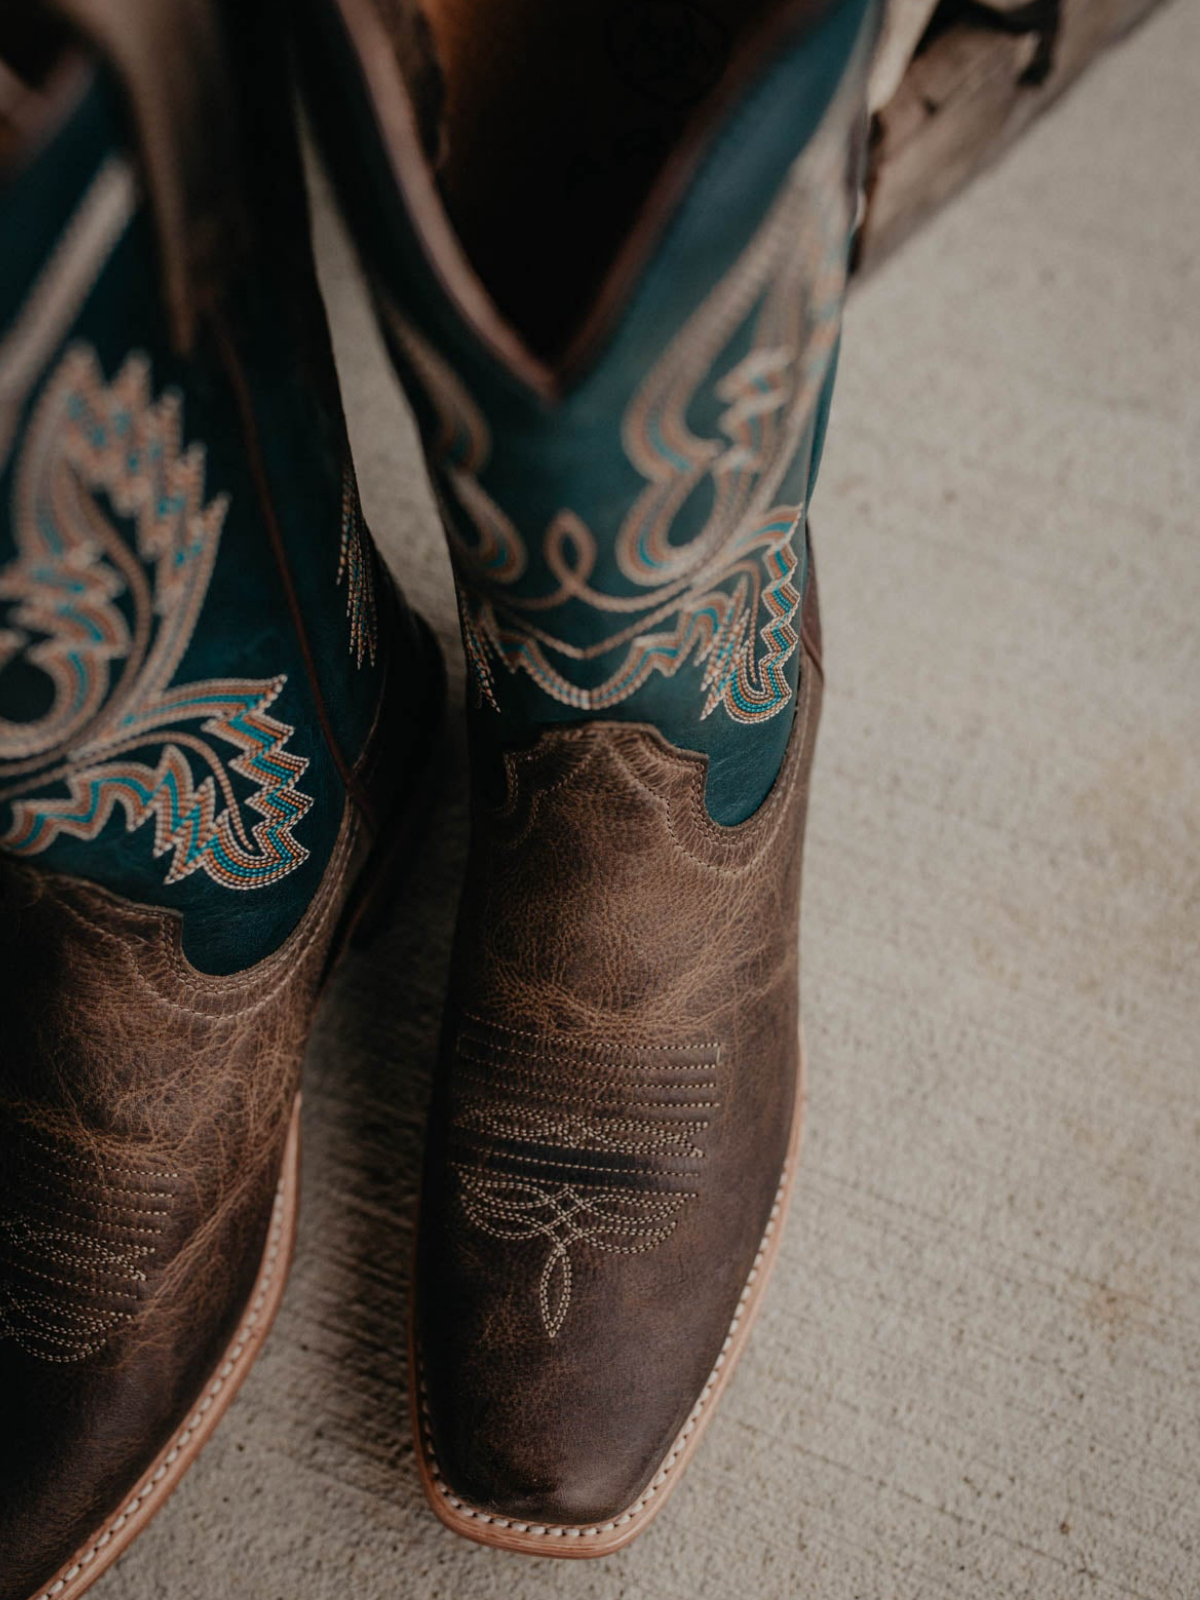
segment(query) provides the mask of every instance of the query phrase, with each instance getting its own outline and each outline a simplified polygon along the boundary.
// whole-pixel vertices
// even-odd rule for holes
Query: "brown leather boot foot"
[[[438,1516],[465,1536],[516,1550],[567,1556],[599,1556],[630,1542],[657,1512],[678,1480],[742,1349],[774,1257],[798,1151],[803,1105],[798,1023],[798,922],[802,836],[820,697],[815,584],[809,580],[799,706],[785,763],[767,801],[750,820],[729,828],[712,823],[704,806],[705,760],[674,749],[646,725],[600,722],[544,731],[532,751],[508,758],[509,797],[499,807],[476,795],[473,839],[460,918],[423,1193],[413,1340],[413,1406],[422,1478]]]
[[[532,1553],[598,1556],[633,1539],[673,1489],[742,1347],[776,1247],[799,1135],[798,940],[801,841],[820,691],[817,603],[806,532],[830,402],[865,131],[865,76],[878,15],[873,0],[715,0],[700,7],[423,0],[418,12],[378,0],[306,0],[300,7],[311,108],[371,281],[390,350],[414,405],[454,566],[469,674],[472,831],[429,1134],[414,1297],[413,1406],[423,1484],[439,1517],[467,1537]]]

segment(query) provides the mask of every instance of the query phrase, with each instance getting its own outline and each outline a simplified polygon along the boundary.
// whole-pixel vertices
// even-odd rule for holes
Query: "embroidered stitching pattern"
[[[229,502],[225,495],[205,501],[205,453],[201,445],[182,445],[182,400],[171,390],[152,400],[148,358],[132,354],[109,386],[90,347],[70,348],[44,390],[25,439],[13,493],[17,557],[0,570],[0,599],[14,602],[0,636],[0,669],[17,656],[47,679],[51,703],[36,720],[0,722],[0,801],[9,801],[12,819],[0,844],[21,855],[42,852],[63,835],[94,841],[120,808],[131,831],[153,820],[153,854],[170,856],[169,884],[200,869],[224,888],[259,889],[296,869],[309,855],[293,834],[313,802],[296,787],[309,762],[286,749],[294,729],[268,712],[287,681],[283,674],[271,680],[224,679],[181,685],[171,683],[203,607]],[[102,508],[102,499],[135,528],[135,553]],[[263,819],[248,827],[231,773],[253,785],[245,805]],[[134,757],[149,748],[159,751],[156,766]],[[54,783],[66,787],[66,796],[43,793]],[[192,762],[207,771],[197,784]],[[213,739],[237,752],[227,758]]]
[[[458,1039],[457,1101],[453,1121],[459,1201],[472,1226],[504,1243],[540,1240],[547,1246],[536,1287],[541,1321],[548,1338],[556,1339],[570,1310],[578,1256],[589,1251],[628,1256],[651,1251],[671,1235],[688,1203],[698,1196],[694,1184],[705,1155],[703,1140],[719,1100],[696,1095],[719,1085],[720,1048],[716,1045],[622,1047],[507,1029],[472,1017]],[[536,1050],[513,1044],[518,1039],[544,1046]]]
[[[356,666],[361,669],[365,657],[373,667],[376,660],[378,633],[372,551],[362,512],[357,484],[352,465],[347,461],[343,471],[343,506],[337,582],[339,588],[345,581],[347,592],[346,615],[349,620],[350,652],[355,658]]]
[[[706,870],[730,878],[743,877],[772,844],[788,811],[788,801],[791,795],[788,770],[790,761],[800,761],[806,742],[811,694],[805,691],[801,699],[802,711],[800,725],[794,728],[789,743],[789,752],[772,792],[750,822],[738,825],[743,829],[754,827],[756,834],[752,853],[734,865],[704,858],[680,836],[670,797],[651,787],[635,769],[624,752],[614,745],[609,752],[635,784],[662,810],[666,826],[676,850]],[[720,846],[727,841],[704,807],[702,795],[694,787],[688,794],[694,823]]]
[[[712,821],[705,806],[702,769],[689,761],[685,752],[673,752],[673,758],[688,767],[689,780],[682,804],[687,806],[686,820],[715,851],[712,857],[703,855],[680,834],[677,803],[670,793],[649,783],[635,765],[629,750],[611,739],[604,744],[604,752],[661,812],[674,848],[697,865],[720,876],[735,879],[750,871],[774,842],[790,810],[792,791],[791,770],[803,759],[813,702],[812,677],[802,677],[796,723],[775,785],[754,817],[731,828]],[[578,784],[602,748],[593,729],[587,724],[554,728],[552,739],[584,749],[565,773],[545,788],[537,788],[536,754],[541,745],[529,752],[505,753],[510,798],[499,815],[515,813],[519,796],[524,794],[527,813],[521,832],[503,841],[509,850],[517,849],[530,832],[545,795]],[[731,862],[720,859],[722,853],[738,854],[740,858]]]
[[[673,1230],[680,1210],[692,1196],[683,1192],[657,1202],[645,1196],[631,1196],[614,1189],[592,1189],[590,1193],[573,1184],[534,1181],[470,1171],[457,1164],[463,1208],[474,1225],[497,1240],[506,1241],[544,1237],[549,1247],[537,1286],[542,1323],[550,1340],[557,1337],[570,1306],[573,1278],[571,1251],[576,1244],[625,1256],[656,1248]]]
[[[527,676],[553,699],[600,715],[632,697],[655,673],[671,678],[688,662],[700,666],[701,720],[721,709],[736,722],[755,723],[782,713],[794,693],[785,668],[799,645],[796,618],[804,582],[795,545],[807,506],[777,500],[812,421],[837,340],[856,193],[847,156],[850,126],[859,114],[859,74],[852,72],[794,167],[772,209],[740,258],[671,342],[630,402],[622,423],[623,450],[645,483],[614,535],[617,566],[630,591],[619,595],[594,584],[599,548],[595,532],[571,508],[556,513],[540,543],[550,591],[534,594],[515,586],[529,573],[530,559],[516,522],[479,481],[493,449],[488,421],[455,372],[392,305],[386,307],[392,339],[432,406],[435,421],[428,440],[456,569],[466,652],[480,700],[499,710],[496,668]],[[592,643],[581,645],[553,629],[551,615],[570,604],[612,621]],[[672,543],[681,512],[702,491],[712,498],[708,519],[695,535]],[[709,437],[699,437],[689,422],[702,398],[720,409]],[[723,372],[721,364],[745,330],[750,349]],[[597,682],[598,661],[616,664]]]
[[[243,1023],[270,1004],[293,976],[302,959],[310,952],[334,914],[342,909],[342,900],[334,887],[343,883],[343,866],[352,855],[359,828],[352,816],[346,822],[325,875],[320,897],[311,904],[304,919],[279,949],[249,971],[251,983],[258,987],[266,970],[279,975],[265,991],[257,992],[255,1000],[240,1005],[239,1018]],[[236,996],[247,986],[246,972],[228,978],[214,977],[190,967],[173,946],[165,942],[158,948],[173,978],[186,986],[197,1000],[207,998],[215,1004],[229,996]],[[209,1021],[214,1013],[164,996],[138,964],[130,969],[147,1001],[163,1007],[171,1014]],[[57,901],[60,911],[94,937],[117,947],[128,948],[102,924],[59,894]]]
[[[294,1198],[285,1173],[276,1190],[267,1245],[253,1297],[225,1359],[182,1429],[174,1437],[156,1465],[151,1468],[137,1492],[107,1524],[102,1531],[39,1596],[36,1600],[60,1600],[64,1593],[115,1539],[118,1549],[128,1542],[132,1530],[125,1532],[134,1517],[171,1491],[182,1469],[179,1459],[196,1435],[209,1430],[223,1407],[214,1412],[231,1382],[249,1362],[253,1341],[267,1330],[262,1326],[263,1313],[280,1265],[284,1228]]]
[[[654,1477],[636,1501],[623,1514],[606,1522],[586,1525],[533,1524],[504,1517],[470,1505],[457,1496],[442,1477],[435,1454],[428,1394],[418,1351],[418,1378],[421,1420],[420,1434],[434,1486],[452,1508],[463,1517],[538,1538],[593,1539],[618,1532],[636,1519],[648,1515],[654,1499],[673,1484],[673,1473],[694,1435],[707,1419],[708,1406],[729,1361],[736,1355],[739,1333],[761,1275],[772,1238],[778,1226],[787,1191],[789,1166],[784,1167],[762,1238],[726,1336],[712,1370],[683,1427]]]
[[[10,1338],[28,1354],[46,1362],[73,1363],[97,1353],[118,1327],[136,1315],[163,1228],[173,1206],[175,1175],[150,1165],[136,1166],[127,1155],[115,1166],[98,1154],[87,1158],[59,1143],[18,1127],[10,1137],[7,1181],[0,1192],[0,1340]]]

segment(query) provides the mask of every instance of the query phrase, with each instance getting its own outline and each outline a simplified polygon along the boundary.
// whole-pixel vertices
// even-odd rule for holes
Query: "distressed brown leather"
[[[85,1540],[138,1477],[182,1418],[231,1338],[261,1258],[303,1047],[334,914],[344,895],[355,827],[344,832],[318,901],[279,952],[246,973],[216,979],[191,971],[181,951],[178,918],[164,910],[136,907],[88,884],[0,861],[5,909],[0,947],[16,1008],[6,1008],[6,1044],[0,1068],[0,1379],[5,1438],[0,1457],[0,1596],[22,1600]]]
[[[0,1053],[0,1600],[27,1600],[119,1505],[196,1403],[235,1332],[260,1266],[299,1079],[300,1063],[324,977],[359,902],[354,886],[374,841],[356,806],[348,799],[342,829],[318,893],[290,937],[272,955],[242,973],[217,977],[196,971],[183,954],[177,913],[132,904],[96,886],[0,856],[0,961],[5,997]],[[415,782],[435,736],[440,701],[435,672],[428,670],[423,719],[410,743],[396,730],[415,727],[411,707],[387,699],[357,775],[376,800],[400,798],[385,821],[379,848],[398,849]],[[413,666],[406,693],[423,678]]]
[[[543,730],[532,750],[507,757],[508,799],[497,808],[477,791],[421,1201],[416,1336],[431,1450],[447,1487],[470,1506],[531,1523],[587,1523],[621,1514],[651,1481],[711,1374],[762,1240],[785,1162],[799,1085],[798,930],[802,838],[821,692],[816,581],[810,581],[804,605],[802,682],[789,750],[773,790],[756,815],[734,828],[714,824],[704,805],[705,758],[670,747],[651,726],[603,721]]]
[[[240,439],[259,492],[262,540],[274,548],[279,580],[299,635],[314,706],[345,801],[338,840],[316,893],[283,946],[249,969],[224,977],[196,971],[184,954],[178,913],[132,903],[93,884],[0,854],[0,1600],[29,1600],[103,1528],[190,1415],[237,1333],[262,1261],[298,1086],[300,1062],[323,979],[359,902],[355,885],[370,854],[370,891],[378,890],[385,855],[401,853],[441,717],[441,667],[432,639],[394,595],[381,567],[375,573],[381,677],[372,736],[349,749],[327,710],[322,680],[328,665],[310,643],[259,443],[274,419],[253,403],[233,318],[216,309],[234,399],[242,406]],[[233,177],[214,166],[203,185],[183,157],[197,152],[197,109],[228,89],[182,22],[209,18],[215,40],[218,10],[205,0],[153,0],[182,26],[140,29],[146,4],[62,0],[63,8],[84,22],[121,72],[139,113],[141,167],[152,193],[165,170],[189,205]],[[281,259],[272,275],[281,314],[293,318],[301,360],[278,381],[311,381],[335,415],[339,402],[306,237],[277,14],[274,5],[219,9],[242,40],[274,21],[277,71],[240,110],[245,133],[268,124],[247,159],[257,189],[272,188],[279,226],[259,210],[264,239]],[[148,124],[140,95],[159,66],[168,89],[185,61],[197,75],[194,93],[175,105],[156,88]],[[210,155],[221,161],[228,128],[212,136]],[[231,895],[226,917],[244,910]],[[175,292],[167,263],[164,294]],[[346,605],[330,586],[330,606]]]
[[[0,956],[10,988],[0,1072],[0,1536],[0,1597],[25,1600],[115,1508],[181,1421],[232,1337],[261,1260],[305,1040],[336,914],[346,892],[357,826],[348,820],[319,897],[287,942],[268,960],[234,977],[214,978],[192,971],[181,952],[178,920],[171,912],[134,906],[80,880],[52,876],[0,859]]]

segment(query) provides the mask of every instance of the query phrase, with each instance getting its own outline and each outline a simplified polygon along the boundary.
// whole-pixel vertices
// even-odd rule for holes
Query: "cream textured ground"
[[[414,1184],[463,837],[461,740],[424,861],[382,947],[346,967],[324,1011],[307,1067],[304,1207],[297,1265],[273,1339],[212,1444],[148,1534],[96,1589],[97,1600],[429,1600],[803,1597],[807,1600],[1164,1600],[1200,1595],[1200,544],[1200,202],[1200,6],[1179,0],[1106,58],[1017,149],[856,294],[848,317],[845,362],[816,515],[831,675],[813,801],[804,928],[811,1106],[805,1157],[779,1270],[746,1359],[684,1485],[643,1542],[602,1564],[530,1563],[455,1541],[423,1507],[408,1443],[402,1335]],[[367,510],[412,595],[440,627],[461,689],[448,574],[403,410],[385,370],[341,241],[326,238],[326,264]]]

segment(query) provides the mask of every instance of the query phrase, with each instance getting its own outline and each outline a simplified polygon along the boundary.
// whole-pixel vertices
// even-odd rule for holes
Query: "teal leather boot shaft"
[[[708,757],[707,807],[719,823],[738,823],[756,810],[772,786],[791,732],[799,670],[798,621],[808,571],[807,522],[832,388],[865,131],[865,76],[877,20],[872,0],[842,0],[814,23],[810,7],[791,30],[775,28],[758,61],[718,90],[649,196],[614,268],[620,280],[602,286],[585,343],[557,367],[533,356],[512,327],[482,328],[473,308],[487,285],[450,281],[434,236],[448,220],[429,216],[437,189],[417,180],[381,138],[356,58],[328,3],[310,5],[322,48],[313,109],[371,278],[385,332],[417,415],[454,562],[472,690],[472,738],[476,759],[530,742],[545,725],[596,719],[651,722],[673,745]],[[331,92],[330,73],[345,78],[344,93]]]

